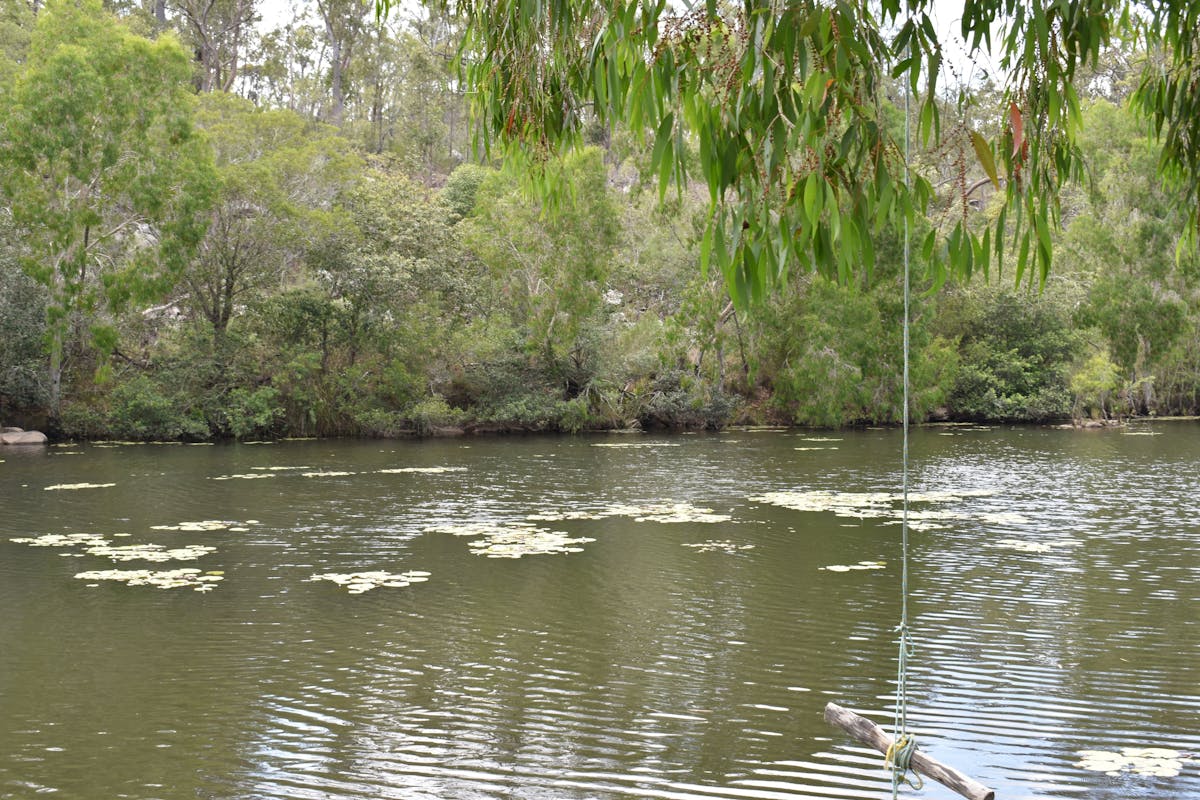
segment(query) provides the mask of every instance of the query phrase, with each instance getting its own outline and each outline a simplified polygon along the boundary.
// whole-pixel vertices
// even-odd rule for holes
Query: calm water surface
[[[259,445],[0,448],[0,797],[166,798],[521,798],[525,800],[624,798],[782,800],[890,797],[882,759],[824,725],[820,711],[829,700],[890,721],[899,587],[899,529],[882,521],[791,510],[747,499],[762,492],[787,490],[896,491],[900,437],[892,430],[827,434],[743,432],[711,435],[518,438],[401,443],[312,441]],[[1200,798],[1200,425],[1163,422],[1124,433],[1017,429],[927,429],[913,436],[915,490],[990,490],[939,507],[959,514],[941,530],[913,531],[911,578],[915,650],[910,717],[925,750],[997,789],[1000,798]],[[541,523],[593,541],[574,554],[491,560],[471,553],[469,538],[423,531],[437,524],[520,520],[531,513],[662,501],[689,502],[732,517],[718,524],[639,522],[629,516]],[[118,543],[206,544],[219,548],[195,562],[150,565],[10,543],[10,537],[96,532]],[[183,567],[225,572],[211,594],[75,580],[82,569]],[[1175,777],[1081,769],[1078,750],[1161,746],[1192,756]],[[429,582],[353,595],[329,583],[306,581],[314,572],[427,569]],[[161,531],[150,526],[209,519],[258,522],[242,532]],[[754,549],[709,553],[683,544],[725,539]],[[839,572],[821,569],[864,561],[886,561],[885,569]],[[45,491],[50,484],[116,483],[109,488]],[[461,471],[380,473],[404,467],[457,467]],[[213,480],[257,471],[272,478]],[[953,797],[935,785],[920,797]],[[303,478],[301,471],[354,473]]]

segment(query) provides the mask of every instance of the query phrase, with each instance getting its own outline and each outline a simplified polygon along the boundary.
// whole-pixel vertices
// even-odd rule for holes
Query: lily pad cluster
[[[215,547],[199,545],[188,545],[177,548],[169,548],[156,544],[117,546],[106,543],[88,547],[85,552],[90,555],[106,557],[115,562],[140,561],[160,562],[194,560],[209,553],[217,551]]]
[[[580,545],[596,541],[586,537],[572,537],[567,533],[538,527],[526,522],[483,522],[433,526],[425,529],[426,532],[448,533],[459,536],[477,538],[470,545],[470,551],[474,554],[492,558],[519,558],[530,555],[561,554],[582,552]]]
[[[1146,748],[1124,747],[1120,751],[1090,750],[1077,751],[1080,758],[1076,765],[1087,770],[1104,772],[1111,776],[1117,776],[1123,773],[1129,773],[1157,777],[1176,777],[1183,768],[1184,763],[1190,761],[1190,757],[1172,749],[1151,747]]]
[[[247,528],[241,527],[237,521],[212,520],[204,520],[200,521],[186,521],[171,525],[157,525],[151,526],[152,530],[203,532],[222,530],[238,530],[243,531]],[[247,520],[246,525],[256,524],[258,520]]]
[[[884,569],[886,566],[886,562],[865,560],[851,565],[829,565],[821,568],[822,570],[834,572],[845,572],[863,570],[873,570]]]
[[[215,583],[224,579],[221,574],[205,573],[195,568],[182,568],[164,571],[142,570],[101,570],[80,572],[74,576],[78,579],[93,581],[109,581],[122,582],[129,586],[151,586],[163,589],[190,588],[199,592],[213,591]]]
[[[216,547],[194,544],[171,547],[155,543],[117,545],[103,535],[88,533],[69,534],[46,534],[35,537],[23,537],[10,539],[15,543],[39,547],[80,548],[83,552],[64,552],[61,556],[81,558],[88,556],[107,558],[115,562],[143,561],[148,562],[191,561],[217,551]],[[109,570],[81,573],[76,576],[96,580],[111,580],[125,582],[129,585],[147,585],[169,588],[194,584],[198,591],[210,591],[222,573],[209,571],[203,579],[194,578],[200,570],[186,569],[161,572],[146,570]],[[250,529],[234,521],[204,520],[151,527],[156,530],[199,532],[220,530],[245,531]],[[113,537],[130,537],[129,533],[115,533]],[[255,524],[258,520],[246,520],[245,525]]]
[[[414,570],[401,573],[392,573],[385,571],[372,571],[349,573],[325,573],[312,575],[308,581],[327,581],[347,588],[349,594],[361,594],[379,587],[400,588],[413,584],[427,581],[431,573],[423,571]]]
[[[754,549],[755,545],[751,544],[740,544],[731,540],[711,540],[707,541],[692,543],[685,543],[681,546],[692,548],[700,552],[718,552],[732,554],[743,551]]]
[[[860,519],[883,519],[889,524],[900,524],[904,513],[899,507],[903,499],[903,494],[884,492],[839,492],[822,490],[770,492],[749,497],[749,501],[764,503],[799,511],[830,512],[841,517]],[[1009,512],[966,512],[931,509],[910,510],[908,514],[909,527],[914,530],[933,530],[946,528],[945,522],[956,520],[976,520],[997,526],[1018,525],[1029,522],[1024,516]],[[909,492],[908,497],[910,504],[940,505],[959,502],[968,497],[980,497],[993,495],[989,490],[967,490],[958,492]]]

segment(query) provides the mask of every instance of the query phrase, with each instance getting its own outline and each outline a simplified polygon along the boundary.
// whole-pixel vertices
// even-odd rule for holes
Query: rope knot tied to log
[[[909,753],[910,767],[913,772],[931,778],[947,787],[968,800],[996,800],[994,791],[955,769],[934,759],[923,751],[917,750],[914,743]],[[844,731],[857,740],[885,755],[893,745],[893,738],[874,722],[830,701],[825,708],[824,716],[827,722]]]
[[[918,748],[915,736],[905,733],[891,743],[885,756],[885,766],[892,771],[894,788],[901,783],[906,783],[915,790],[923,789],[923,779],[914,769],[911,777],[907,776],[911,768],[912,757]]]

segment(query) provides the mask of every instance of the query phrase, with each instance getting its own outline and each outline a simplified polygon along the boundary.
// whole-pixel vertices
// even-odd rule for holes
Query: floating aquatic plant
[[[525,518],[530,521],[553,521],[587,519],[601,519],[615,517],[629,517],[638,522],[682,523],[692,522],[699,523],[714,523],[727,522],[732,518],[728,515],[718,514],[711,509],[697,507],[689,503],[659,503],[643,505],[618,504],[599,509],[555,511],[532,514]]]
[[[122,582],[130,586],[151,586],[162,589],[189,588],[201,592],[207,592],[215,588],[213,584],[222,580],[224,576],[213,574],[202,574],[201,570],[193,568],[181,568],[167,571],[137,570],[101,570],[81,572],[75,575],[76,579],[96,581],[111,581]]]
[[[1080,543],[1076,540],[1066,539],[1054,540],[1043,542],[1039,542],[1009,538],[995,541],[994,546],[1021,552],[1034,553],[1047,553],[1060,548],[1076,546]]]
[[[860,570],[873,570],[884,569],[886,566],[886,562],[880,561],[871,561],[865,560],[851,565],[832,565],[821,567],[822,570],[834,572],[846,572]]]
[[[76,483],[74,484],[59,484],[43,487],[45,491],[58,490],[75,490],[95,488],[106,488],[115,486],[115,483],[103,483],[99,484],[93,483]]]
[[[384,571],[373,571],[349,573],[332,573],[314,574],[307,580],[312,581],[326,581],[334,583],[340,586],[345,586],[350,594],[360,594],[379,587],[401,588],[416,583],[427,581],[431,573],[413,570],[402,573],[392,573]]]
[[[787,427],[771,426],[741,425],[743,426],[729,426],[726,430],[743,433],[776,433],[789,431]]]
[[[756,546],[752,544],[739,544],[730,540],[710,540],[708,541],[693,543],[685,543],[681,546],[692,548],[700,552],[719,552],[731,554],[752,549]]]
[[[196,545],[189,545],[177,548],[169,548],[156,544],[117,546],[106,544],[89,546],[86,550],[87,554],[104,557],[116,562],[141,561],[162,562],[184,560],[194,560],[209,553],[217,551],[215,547]]]
[[[1120,752],[1099,750],[1082,750],[1077,753],[1081,757],[1076,765],[1084,769],[1103,772],[1111,776],[1117,776],[1124,772],[1156,777],[1176,777],[1183,768],[1184,763],[1191,760],[1188,756],[1177,751],[1165,748],[1144,748],[1124,747]]]
[[[583,552],[583,548],[578,545],[589,543],[596,540],[585,537],[570,537],[565,533],[544,529],[518,529],[514,528],[503,533],[493,534],[470,544],[472,554],[493,558],[519,558],[530,555],[562,554]]]
[[[859,519],[886,519],[895,524],[903,519],[903,510],[897,507],[903,500],[903,494],[886,492],[838,492],[822,490],[771,492],[748,497],[750,501],[774,505],[799,511],[830,512],[838,516]],[[926,509],[908,511],[909,527],[915,530],[930,530],[944,528],[945,521],[974,519],[996,525],[1022,524],[1028,521],[1019,514],[986,512],[969,513]],[[908,499],[913,504],[942,504],[958,502],[968,497],[991,496],[993,492],[986,490],[966,490],[957,492],[909,492]]]
[[[829,572],[850,572],[854,570],[881,570],[887,566],[887,561],[859,561],[859,564],[832,564],[820,568]]]
[[[466,467],[405,467],[403,468],[393,468],[376,470],[377,473],[383,474],[418,473],[435,474],[466,471]]]
[[[636,510],[641,512],[641,516],[635,516],[635,521],[639,522],[680,523],[694,522],[699,523],[714,523],[727,522],[732,518],[728,515],[718,514],[711,509],[696,507],[688,503],[664,503],[644,506]]]
[[[101,546],[110,543],[107,539],[97,534],[78,533],[74,534],[46,534],[36,537],[25,537],[9,539],[12,543],[25,544],[37,547]]]
[[[155,530],[198,532],[204,532],[229,529],[234,526],[239,524],[235,521],[211,520],[204,520],[200,521],[181,522],[173,525],[156,525],[150,527]]]
[[[590,446],[596,447],[637,449],[666,447],[676,447],[681,446],[677,443],[665,442],[624,442],[620,443],[594,443]]]
[[[529,555],[557,554],[583,552],[580,545],[596,541],[586,537],[570,537],[567,533],[537,527],[526,522],[491,523],[493,522],[431,526],[426,532],[450,533],[459,536],[474,537],[479,540],[468,545],[473,554],[494,558],[518,558]]]

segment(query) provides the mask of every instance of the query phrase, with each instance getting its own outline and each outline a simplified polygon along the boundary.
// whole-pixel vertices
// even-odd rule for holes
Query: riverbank
[[[642,427],[635,419],[632,425],[565,429],[549,422],[542,424],[498,424],[494,422],[464,422],[454,425],[425,425],[323,435],[297,435],[286,432],[241,438],[230,436],[140,436],[131,437],[119,431],[91,429],[84,435],[77,431],[59,429],[50,437],[38,432],[28,432],[41,440],[28,437],[24,441],[4,440],[4,444],[23,444],[85,442],[100,444],[173,443],[209,444],[227,442],[260,443],[266,441],[305,441],[317,439],[342,440],[407,440],[481,438],[539,435],[614,434],[676,434],[702,431],[736,433],[761,432],[826,434],[851,431],[896,429],[898,424],[866,424],[831,427],[796,425],[774,422],[760,424],[740,422],[716,426],[668,426]],[[1127,417],[1120,419],[1057,420],[1037,423],[990,420],[974,421],[929,421],[912,424],[916,429],[943,430],[949,433],[1005,427],[1022,427],[1086,431],[1119,430],[1138,424],[1200,421],[1200,416],[1158,416]]]

